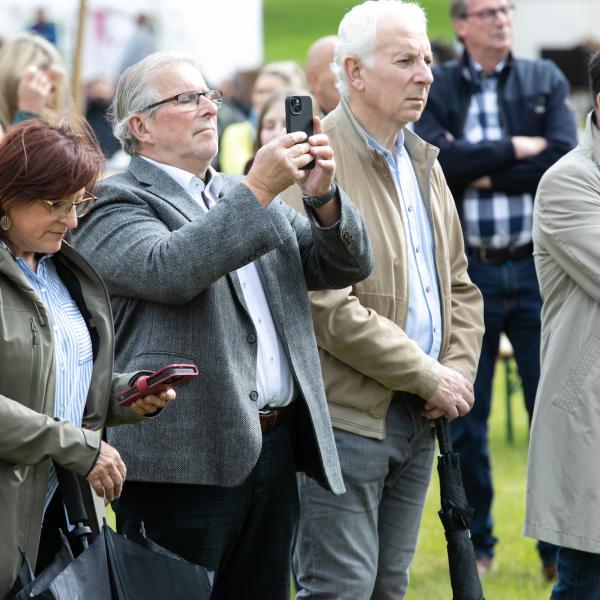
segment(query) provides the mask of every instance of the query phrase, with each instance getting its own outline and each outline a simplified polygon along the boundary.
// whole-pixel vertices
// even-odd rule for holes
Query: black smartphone
[[[285,97],[286,129],[288,133],[296,131],[304,131],[308,137],[314,135],[312,101],[309,96],[294,96]],[[305,169],[312,169],[315,165],[315,161],[313,160],[302,168]]]

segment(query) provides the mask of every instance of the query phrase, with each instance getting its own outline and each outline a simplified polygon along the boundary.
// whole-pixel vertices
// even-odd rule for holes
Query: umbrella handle
[[[449,454],[453,452],[453,448],[452,444],[451,439],[450,429],[448,420],[444,417],[440,417],[435,420],[436,426],[436,433],[438,441],[441,456],[443,455]]]

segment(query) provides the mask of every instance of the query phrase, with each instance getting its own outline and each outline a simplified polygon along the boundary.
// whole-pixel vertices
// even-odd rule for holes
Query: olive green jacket
[[[114,340],[111,309],[105,287],[95,272],[84,259],[65,243],[54,259],[60,274],[85,319],[91,336],[94,356],[94,367],[83,420],[83,428],[79,428],[66,421],[53,418],[55,389],[53,337],[49,313],[32,288],[11,253],[0,245],[0,598],[5,595],[13,583],[19,563],[18,548],[24,548],[33,566],[37,557],[45,496],[47,492],[49,459],[81,475],[86,475],[91,469],[99,452],[100,438],[96,431],[107,425],[138,421],[139,417],[128,408],[121,408],[111,399],[118,389],[127,387],[134,374],[113,375]]]

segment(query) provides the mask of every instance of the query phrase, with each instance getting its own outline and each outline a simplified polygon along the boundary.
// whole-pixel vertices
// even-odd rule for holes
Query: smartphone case
[[[312,99],[308,96],[287,96],[285,99],[286,129],[288,133],[296,131],[304,131],[308,138],[314,134],[313,121]],[[293,98],[300,98],[301,102],[301,111],[297,113],[293,111],[291,103]],[[312,169],[315,165],[314,159],[302,169]]]
[[[139,378],[134,385],[129,388],[117,397],[120,406],[128,406],[139,398],[152,394],[158,394],[168,387],[172,387],[180,384],[198,375],[198,369],[196,365],[192,364],[170,364],[148,375]]]

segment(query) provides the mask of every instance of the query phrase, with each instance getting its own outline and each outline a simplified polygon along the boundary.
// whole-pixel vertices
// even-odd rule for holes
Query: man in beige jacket
[[[475,375],[483,329],[482,296],[469,279],[461,229],[454,203],[436,158],[437,150],[406,129],[423,111],[431,81],[431,52],[424,13],[417,5],[393,0],[366,2],[352,9],[340,24],[334,60],[343,99],[323,123],[336,154],[337,178],[361,209],[374,250],[375,266],[369,278],[347,289],[313,293],[311,300],[328,401],[347,493],[335,498],[303,476],[299,478],[301,516],[293,566],[301,589],[297,598],[333,598],[337,600],[402,599],[408,584],[408,568],[414,552],[426,491],[430,480],[434,448],[433,419],[442,415],[450,419],[466,414],[473,404],[472,381]]]
[[[592,57],[589,71],[595,110],[588,115],[584,134],[580,144],[551,167],[542,178],[536,196],[533,220],[534,259],[543,300],[541,339],[541,374],[536,397],[528,459],[525,534],[559,546],[557,562],[558,576],[551,598],[600,600],[600,370],[600,52]]]

